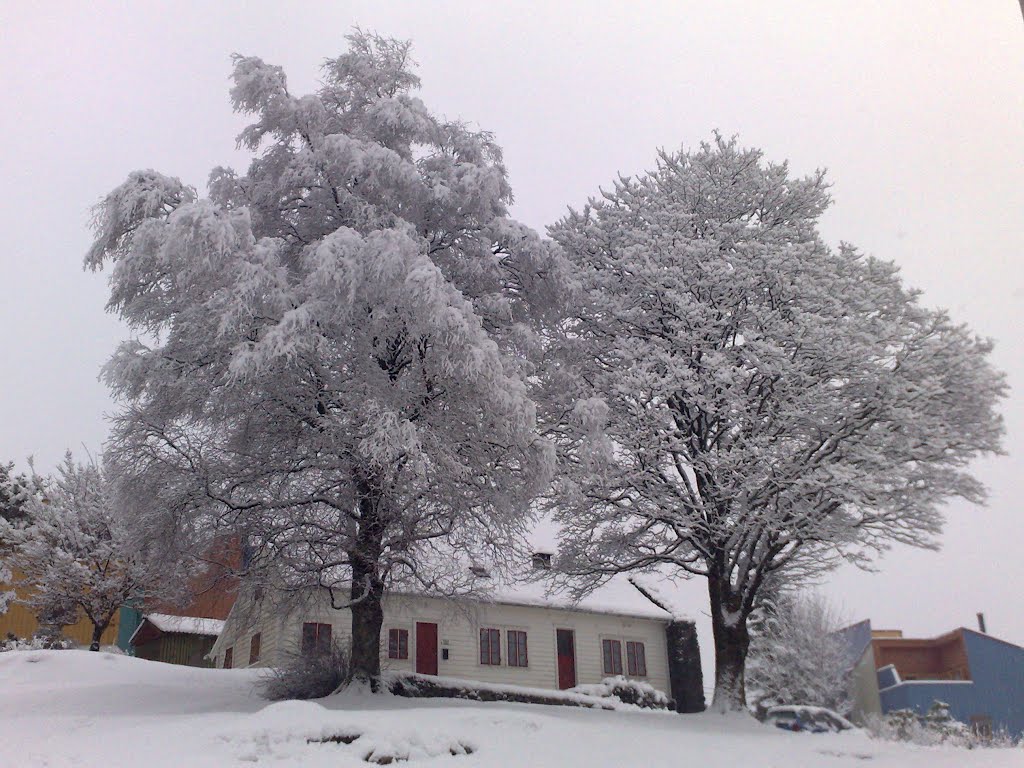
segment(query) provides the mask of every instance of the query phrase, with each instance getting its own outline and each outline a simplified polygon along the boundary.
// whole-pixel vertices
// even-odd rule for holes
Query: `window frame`
[[[410,634],[408,628],[400,627],[388,627],[388,659],[398,661],[407,661],[409,658]],[[394,644],[392,634],[395,633]],[[404,640],[404,656],[403,653],[403,638]]]
[[[333,632],[331,624],[313,621],[303,622],[300,637],[300,654],[305,657],[329,651],[331,646]],[[314,627],[311,641],[307,648],[307,627]]]
[[[480,627],[478,636],[479,640],[479,645],[478,662],[480,666],[501,666],[501,629],[494,627]],[[485,632],[487,636],[486,648],[487,656],[485,661]]]
[[[601,637],[601,646],[602,672],[603,676],[624,676],[624,669],[622,651],[623,642],[621,638],[617,637]],[[609,661],[613,662],[609,671]],[[615,663],[617,660],[617,672]]]
[[[528,631],[524,629],[512,628],[505,630],[506,636],[506,650],[507,666],[517,668],[529,668],[528,635]],[[513,638],[515,638],[515,643],[513,646]]]
[[[259,662],[262,648],[261,647],[261,632],[255,632],[250,639],[249,662],[250,666]]]
[[[626,675],[629,677],[648,677],[648,673],[646,663],[646,650],[644,641],[634,640],[625,640],[626,660]]]

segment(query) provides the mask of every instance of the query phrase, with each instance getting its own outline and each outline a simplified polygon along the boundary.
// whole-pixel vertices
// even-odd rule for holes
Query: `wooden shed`
[[[205,657],[211,649],[223,627],[224,622],[216,619],[202,618],[155,613],[145,615],[130,639],[136,657],[151,660],[175,664],[200,667],[213,666]]]

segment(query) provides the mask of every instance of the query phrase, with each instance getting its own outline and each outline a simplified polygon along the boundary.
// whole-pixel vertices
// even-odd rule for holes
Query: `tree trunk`
[[[97,653],[100,649],[101,638],[107,627],[109,622],[107,623],[94,623],[93,626],[92,638],[89,650]]]
[[[360,495],[360,518],[357,530],[355,548],[349,553],[352,565],[351,607],[352,627],[351,675],[353,680],[360,679],[368,682],[373,691],[378,691],[381,673],[380,656],[381,631],[383,623],[383,609],[382,602],[384,586],[380,571],[380,560],[383,549],[384,524],[382,515],[380,494],[374,493],[371,484],[361,480],[358,484]]]
[[[746,711],[744,669],[750,640],[747,625],[747,612],[743,610],[741,599],[731,591],[727,577],[708,575],[710,604],[715,650],[715,686],[712,709],[721,712]]]

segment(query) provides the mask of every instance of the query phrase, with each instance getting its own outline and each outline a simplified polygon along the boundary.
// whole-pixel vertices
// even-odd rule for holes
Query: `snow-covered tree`
[[[125,404],[110,441],[125,491],[150,502],[153,524],[235,531],[254,547],[254,562],[273,569],[279,582],[328,588],[337,606],[351,608],[354,674],[374,680],[379,673],[380,596],[395,578],[428,590],[447,583],[460,550],[500,559],[523,531],[531,499],[553,474],[554,450],[537,436],[532,392],[538,321],[554,309],[558,251],[506,214],[511,195],[499,149],[490,135],[437,117],[414,95],[419,83],[409,60],[409,44],[356,30],[345,54],[326,62],[319,91],[302,97],[290,93],[283,71],[256,58],[235,56],[231,94],[236,110],[256,117],[238,141],[255,155],[246,174],[214,169],[206,198],[176,179],[151,171],[135,172],[97,208],[96,240],[85,261],[91,267],[112,266],[110,308],[150,341],[126,341],[105,369],[106,380]]]
[[[967,470],[974,456],[999,451],[1003,427],[995,407],[1006,386],[989,361],[990,345],[941,312],[921,306],[918,292],[904,287],[896,265],[860,255],[846,244],[833,251],[820,238],[816,222],[829,203],[824,173],[794,179],[785,164],[766,163],[759,152],[718,137],[693,152],[662,153],[654,172],[617,180],[612,189],[556,224],[550,231],[579,269],[583,293],[563,327],[564,372],[551,389],[563,395],[560,411],[574,416],[559,431],[568,467],[558,508],[567,546],[562,568],[599,579],[612,572],[659,567],[707,578],[716,651],[715,708],[736,711],[744,706],[744,663],[748,646],[747,620],[767,575],[784,570],[789,583],[844,559],[860,564],[895,542],[934,548],[942,526],[941,503],[954,496],[980,503],[984,489]]]
[[[21,527],[28,524],[28,503],[33,493],[33,485],[30,478],[22,473],[15,474],[13,461],[6,464],[0,464],[0,615],[4,614],[16,596],[15,591],[7,587],[13,582],[13,575],[8,561],[11,553],[11,544],[4,539],[2,526],[5,522],[14,527]]]
[[[820,706],[847,715],[852,703],[852,660],[846,636],[840,632],[843,623],[835,609],[824,596],[813,594],[786,595],[768,604],[762,604],[751,617],[751,644],[746,670],[747,703],[763,712],[768,707],[789,704]],[[754,631],[754,619],[760,612],[758,628]]]
[[[26,509],[29,499],[32,494],[32,484],[30,478],[23,473],[15,473],[13,461],[6,464],[0,463],[0,519],[16,524],[27,522],[27,513]]]
[[[93,461],[77,464],[68,453],[53,479],[36,479],[41,494],[30,496],[28,504],[29,525],[19,526],[0,519],[0,535],[10,546],[8,561],[18,576],[16,585],[22,588],[20,601],[34,609],[43,626],[59,627],[73,622],[80,611],[93,625],[91,650],[98,650],[102,635],[121,606],[149,595],[158,575],[140,551],[124,516],[114,504],[108,483],[100,466]]]

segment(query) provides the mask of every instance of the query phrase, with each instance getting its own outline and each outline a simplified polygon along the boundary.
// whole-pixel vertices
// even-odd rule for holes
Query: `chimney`
[[[978,612],[977,617],[978,627],[980,632],[987,634],[985,620],[983,612]]]

